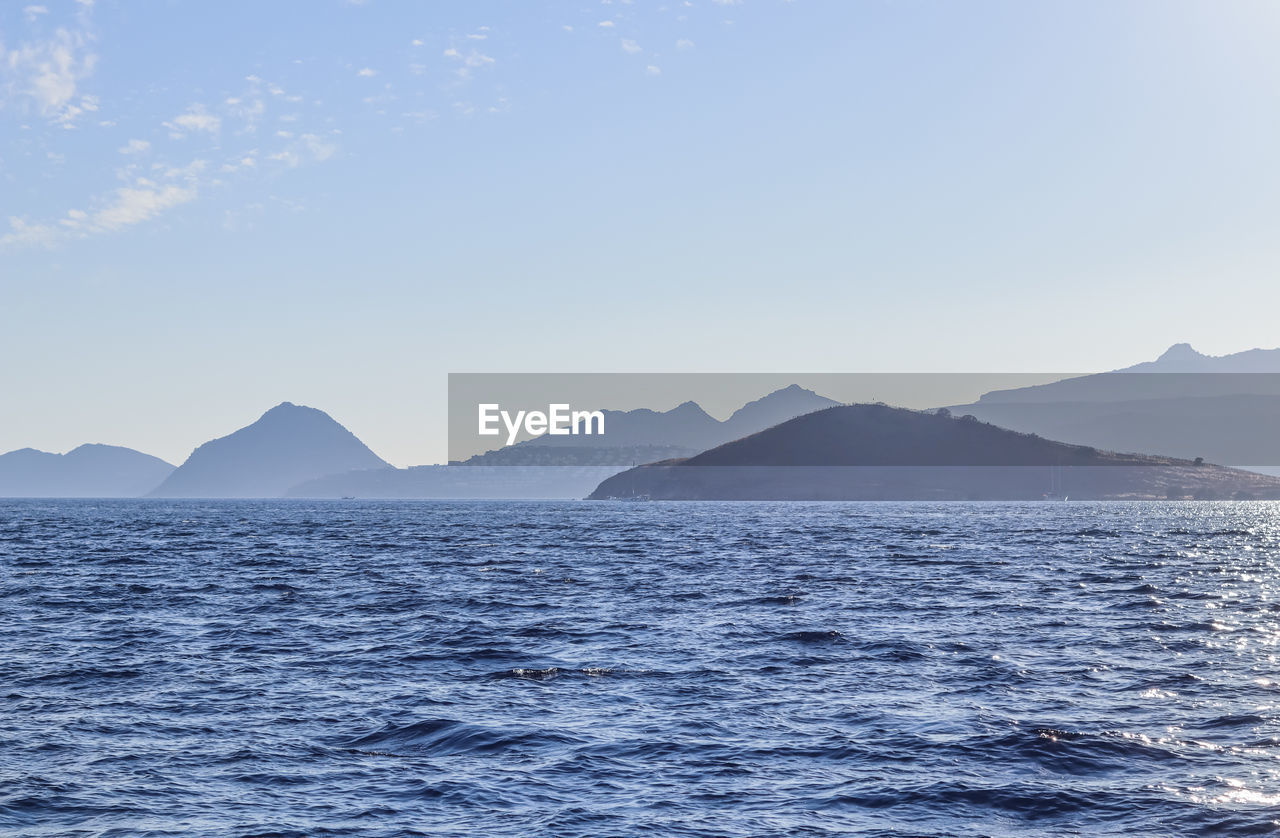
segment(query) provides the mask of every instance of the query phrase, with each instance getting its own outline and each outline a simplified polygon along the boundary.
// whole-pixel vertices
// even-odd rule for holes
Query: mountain
[[[1073,443],[1120,451],[1141,451],[1182,458],[1200,457],[1219,464],[1255,468],[1280,465],[1280,396],[1256,395],[1224,395],[1211,397],[1155,398],[1124,401],[984,402],[952,408],[1003,427]]]
[[[989,392],[980,397],[978,404],[1000,403],[1129,401],[1157,398],[1211,397],[1229,395],[1280,395],[1280,349],[1267,350],[1255,349],[1224,356],[1209,356],[1196,352],[1189,344],[1181,343],[1171,347],[1156,359],[1109,372],[1067,378],[1047,384]]]
[[[65,454],[48,453],[29,448],[21,449],[0,455],[0,497],[137,497],[153,489],[174,470],[174,466],[158,458],[124,447],[86,443]]]
[[[527,466],[570,465],[579,466],[614,465],[625,466],[667,458],[688,456],[731,440],[759,431],[800,415],[839,404],[835,401],[793,384],[744,405],[723,422],[716,419],[691,400],[664,412],[644,408],[628,411],[604,410],[605,434],[595,436],[579,435],[557,436],[545,435],[469,458],[465,465],[514,465]]]
[[[722,425],[723,436],[718,442],[724,442],[752,434],[799,416],[839,405],[839,402],[793,384],[744,405],[733,413]]]
[[[263,414],[257,421],[229,435],[203,444],[150,495],[154,497],[280,497],[291,487],[307,480],[353,470],[391,468],[349,431],[320,410],[284,402]]]
[[[646,496],[657,499],[866,500],[934,499],[1034,499],[1064,493],[1076,498],[1280,497],[1280,479],[1181,459],[1112,453],[1085,446],[1065,444],[987,424],[970,417],[955,418],[945,411],[923,412],[878,405],[848,405],[814,412],[686,459],[637,467],[605,480],[589,497],[596,499]]]
[[[1280,440],[1274,430],[1280,423],[1280,350],[1254,350],[1218,357],[1203,355],[1186,343],[1173,345],[1157,359],[1107,373],[1071,378],[1039,386],[990,392],[971,404],[950,406],[954,413],[966,413],[1007,428],[1034,433],[1069,442],[1122,451],[1143,451],[1184,458],[1202,457],[1217,463],[1254,468],[1280,465]]]
[[[544,435],[527,440],[519,445],[550,447],[590,447],[605,448],[660,445],[701,450],[720,436],[722,423],[705,412],[696,402],[688,401],[662,412],[644,408],[627,411],[603,410],[605,435]],[[506,451],[519,446],[509,446]]]
[[[1156,372],[1165,373],[1280,373],[1280,349],[1252,349],[1222,356],[1208,356],[1197,351],[1188,343],[1179,343],[1173,345],[1155,360],[1136,364],[1115,372],[1136,373]]]

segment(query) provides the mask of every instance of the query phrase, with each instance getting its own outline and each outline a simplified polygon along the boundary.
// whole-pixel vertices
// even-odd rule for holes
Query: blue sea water
[[[0,501],[0,834],[28,836],[773,835],[1248,835],[1280,832],[1280,503],[860,504]]]

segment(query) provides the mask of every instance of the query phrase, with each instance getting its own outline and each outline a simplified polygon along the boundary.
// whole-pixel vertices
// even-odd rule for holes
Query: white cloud
[[[46,40],[24,44],[7,51],[0,44],[0,105],[7,94],[31,101],[40,116],[71,128],[74,119],[85,112],[97,110],[97,99],[78,93],[79,83],[91,75],[96,65],[97,56],[88,50],[92,37],[84,32],[60,28]],[[43,8],[32,6],[27,9]]]
[[[306,163],[322,162],[331,158],[337,153],[338,148],[336,144],[326,141],[316,134],[308,133],[301,135],[293,142],[279,152],[269,155],[268,159],[279,162],[290,168],[295,168]]]
[[[635,54],[640,53],[642,49],[635,40],[624,39],[621,42],[622,49],[629,54]]]
[[[164,122],[164,126],[170,129],[170,138],[179,139],[192,132],[200,132],[217,133],[221,126],[221,119],[217,115],[209,113],[203,105],[198,104],[190,107],[187,112],[176,117],[172,121]]]
[[[136,139],[130,139],[127,144],[119,149],[120,154],[135,155],[144,154],[150,150],[151,145],[148,141]]]
[[[410,42],[412,46],[419,47],[423,46],[425,42],[421,39],[414,39]]]
[[[688,39],[680,39],[676,41],[677,49],[685,50],[694,48],[695,45],[693,41]]]
[[[358,71],[356,75],[363,78],[371,78],[377,75],[377,71],[368,67],[364,67]]]
[[[465,79],[469,77],[471,69],[492,65],[496,62],[494,58],[473,49],[465,56],[454,47],[450,47],[443,52],[444,56],[451,59],[461,61],[464,66],[455,71],[458,76]]]
[[[15,246],[34,246],[51,247],[56,241],[58,237],[58,231],[50,225],[40,224],[30,224],[24,218],[10,216],[9,220],[10,232],[0,237],[0,246],[6,247]]]
[[[302,134],[301,139],[316,162],[321,162],[330,158],[336,153],[338,147],[334,144],[325,142],[318,136],[314,134]]]
[[[86,222],[92,231],[117,231],[153,218],[166,210],[194,200],[198,192],[194,185],[180,186],[175,184],[159,185],[145,179],[139,179],[135,186],[117,189],[111,203],[93,214]]]
[[[271,155],[268,159],[282,163],[291,168],[295,168],[301,164],[301,158],[294,150],[284,150]]]
[[[732,6],[740,4],[741,0],[711,0],[714,4],[722,6]]]
[[[613,21],[609,20],[605,20],[598,23],[599,27],[609,28],[613,28],[615,25]]]
[[[242,122],[240,133],[254,133],[257,129],[257,123],[265,113],[266,107],[264,99],[258,95],[257,83],[253,83],[251,90],[244,97],[230,96],[223,102],[228,114]]]
[[[185,178],[186,183],[160,183],[144,178],[137,178],[131,185],[114,190],[106,202],[93,212],[71,209],[56,223],[29,223],[25,218],[9,217],[10,232],[0,237],[0,247],[21,246],[51,247],[67,237],[82,237],[92,234],[115,232],[151,219],[170,209],[194,200],[197,196],[196,177],[204,165],[202,161],[195,161],[187,167],[169,170],[165,176]]]
[[[256,168],[257,164],[256,156],[258,152],[254,149],[239,157],[229,161],[221,166],[221,171],[225,173],[232,173],[244,169],[251,169]]]
[[[29,5],[23,8],[24,15],[29,23],[34,21],[42,15],[46,15],[49,11],[47,7],[42,5]]]
[[[646,72],[650,75],[661,75],[661,70],[658,66],[652,65],[647,65]]]

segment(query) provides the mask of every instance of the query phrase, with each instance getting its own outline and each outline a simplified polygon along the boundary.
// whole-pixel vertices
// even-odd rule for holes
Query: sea
[[[0,834],[7,836],[1244,836],[1280,833],[1280,504],[1263,502],[802,503],[0,500]]]

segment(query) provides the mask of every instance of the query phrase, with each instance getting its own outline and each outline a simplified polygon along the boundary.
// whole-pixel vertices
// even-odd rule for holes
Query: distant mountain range
[[[606,411],[608,434],[605,445],[599,437],[576,437],[577,444],[562,445],[563,437],[543,437],[473,458],[464,465],[394,468],[323,411],[286,402],[272,408],[248,426],[199,446],[179,468],[131,449],[86,445],[64,456],[23,449],[0,457],[0,496],[43,496],[196,498],[347,497],[583,497],[604,478],[634,464],[675,456],[686,456],[800,414],[837,403],[794,385],[749,402],[721,423],[692,401],[663,412],[650,410]],[[524,467],[551,465],[556,469]]]
[[[636,467],[605,480],[589,497],[700,500],[1022,500],[1064,495],[1079,498],[1257,497],[1280,498],[1280,479],[1188,460],[1104,452],[1091,447],[1065,444],[1000,428],[969,417],[956,418],[945,411],[924,412],[879,405],[849,405],[813,412],[689,458]]]
[[[65,454],[49,453],[26,448],[0,455],[0,497],[137,497],[152,489],[174,471],[174,466],[158,458],[124,447],[86,443]]]
[[[721,422],[690,401],[669,410],[606,411],[605,436],[545,436],[472,457],[461,464],[394,469],[324,411],[283,402],[243,429],[199,446],[179,468],[132,449],[89,444],[62,455],[24,449],[0,456],[0,496],[35,497],[582,497],[605,478],[640,464],[672,460],[693,461],[795,419],[837,406],[835,401],[793,384],[745,405]],[[973,404],[950,406],[955,415],[968,414],[999,427],[1105,451],[1132,451],[1188,461],[1198,457],[1213,463],[1280,469],[1280,348],[1216,357],[1203,355],[1186,344],[1177,344],[1156,359],[1109,373],[1073,377],[1041,386],[989,392]],[[866,426],[853,424],[844,432],[866,434]],[[824,449],[824,456],[841,457],[839,447]],[[1201,467],[1189,476],[1216,474]]]
[[[390,465],[376,455],[347,429],[320,410],[285,402],[265,412],[256,422],[227,436],[207,442],[196,449],[187,460],[150,493],[150,497],[278,497],[301,482],[336,473],[372,469],[392,469]]]
[[[1208,356],[1197,351],[1188,343],[1179,343],[1173,345],[1154,361],[1142,362],[1117,371],[1129,373],[1245,373],[1249,374],[1268,373],[1280,373],[1280,349],[1253,349],[1221,356]]]
[[[1121,451],[1137,451],[1188,458],[1201,457],[1217,463],[1260,468],[1280,466],[1280,361],[1280,350],[1254,350],[1218,357],[1203,355],[1187,344],[1176,344],[1156,359],[1111,372],[1070,378],[1043,385],[985,393],[976,403],[949,406],[956,414],[969,414],[1000,426],[1065,441]]]
[[[723,422],[714,418],[695,402],[687,401],[665,412],[643,409],[624,411],[604,410],[606,434],[596,436],[543,436],[468,458],[462,465],[612,465],[627,466],[666,458],[688,456],[731,440],[757,432],[787,419],[840,403],[794,384],[743,405]]]
[[[723,421],[717,420],[691,400],[668,410],[604,411],[606,434],[602,436],[542,436],[446,466],[426,466],[377,472],[369,471],[330,475],[296,485],[286,493],[293,497],[373,497],[582,498],[610,475],[640,463],[695,454],[726,441],[750,434],[790,418],[839,403],[793,384],[744,405]]]

